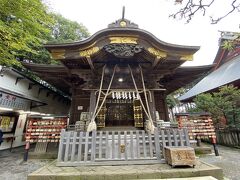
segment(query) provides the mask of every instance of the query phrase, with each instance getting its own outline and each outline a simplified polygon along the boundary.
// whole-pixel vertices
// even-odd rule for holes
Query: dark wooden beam
[[[155,59],[152,65],[152,68],[155,68],[159,63],[162,59],[156,58]]]
[[[91,57],[86,57],[87,61],[88,62],[91,69],[94,70],[94,67],[92,62]]]
[[[29,83],[28,90],[31,90],[34,85],[38,85],[35,83]]]
[[[48,98],[51,93],[49,90],[46,94],[46,98],[47,96]]]
[[[46,88],[42,88],[40,87],[38,91],[38,95],[40,95],[41,91],[45,89]]]
[[[53,100],[56,100],[54,99],[58,96],[57,95],[53,95]]]
[[[17,84],[20,80],[25,79],[24,77],[17,77],[15,83],[16,86]]]

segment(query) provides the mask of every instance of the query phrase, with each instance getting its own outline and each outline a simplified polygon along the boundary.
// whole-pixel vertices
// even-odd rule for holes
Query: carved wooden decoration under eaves
[[[117,57],[123,58],[132,57],[136,54],[141,52],[143,49],[143,47],[139,45],[131,44],[109,44],[105,46],[104,47],[105,51],[111,54],[112,54]]]
[[[94,54],[98,52],[100,50],[99,47],[95,46],[97,47],[92,47],[88,49],[80,51],[80,56],[83,57],[89,57]]]
[[[137,44],[137,39],[139,38],[131,37],[112,37],[108,38],[110,39],[110,44],[126,44],[124,43],[129,44]]]
[[[150,47],[147,49],[149,53],[155,56],[156,56],[157,59],[166,58],[167,54],[166,52],[156,49],[152,47]]]

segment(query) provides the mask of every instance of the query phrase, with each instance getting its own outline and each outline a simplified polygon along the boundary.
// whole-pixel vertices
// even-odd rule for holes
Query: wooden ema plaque
[[[202,139],[207,138],[211,138],[215,139],[216,137],[215,131],[212,119],[211,118],[209,115],[199,115],[183,114],[179,114],[177,115],[176,115],[178,123],[179,128],[187,128],[189,133],[189,138],[191,139],[195,139],[197,138]]]
[[[26,141],[27,142],[59,142],[60,138],[61,129],[65,129],[67,125],[67,117],[56,117],[53,119],[41,119],[41,117],[39,118],[30,118],[28,122],[27,130],[25,135]]]
[[[189,166],[194,167],[196,165],[195,152],[193,148],[189,147],[165,147],[165,159],[167,163],[173,167],[178,166]]]

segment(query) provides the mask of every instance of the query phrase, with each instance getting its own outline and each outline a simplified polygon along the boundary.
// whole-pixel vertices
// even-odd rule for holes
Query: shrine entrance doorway
[[[106,110],[107,108],[106,117],[106,125],[107,127],[116,126],[134,126],[134,115],[133,106],[133,102],[129,100],[116,100],[109,103],[106,103]]]

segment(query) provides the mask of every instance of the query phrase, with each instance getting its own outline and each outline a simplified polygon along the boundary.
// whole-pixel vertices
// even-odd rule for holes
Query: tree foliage
[[[0,63],[4,65],[19,64],[16,58],[21,59],[25,57],[30,57],[39,54],[39,49],[49,36],[51,29],[49,28],[53,25],[53,20],[51,16],[46,12],[47,8],[42,4],[40,0],[30,0],[32,1],[24,0],[17,0],[19,1],[11,0],[0,0],[0,41]]]
[[[215,123],[218,124],[222,118],[226,119],[227,123],[228,126],[233,127],[240,127],[240,104],[239,106],[240,98],[240,89],[231,85],[228,86],[224,86],[220,88],[219,87],[219,92],[212,93],[204,93],[197,96],[194,100],[196,107],[195,111],[202,111],[211,113],[212,117],[213,118]]]
[[[186,19],[187,23],[189,23],[196,14],[201,14],[204,16],[205,16],[208,9],[216,4],[217,0],[175,0],[175,3],[181,5],[181,8],[175,13],[170,15],[170,17],[183,19],[182,18]],[[212,24],[216,24],[220,21],[226,17],[230,14],[234,12],[239,12],[240,10],[240,1],[238,0],[229,0],[229,4],[230,10],[225,13],[224,13],[217,17],[214,17],[210,16],[211,22]]]
[[[43,44],[49,41],[60,42],[69,42],[79,40],[86,38],[89,34],[86,28],[82,25],[72,21],[66,19],[60,15],[54,14],[49,11],[47,7],[43,4],[41,0],[0,0],[0,65],[12,66],[14,65],[21,66],[19,61],[26,60],[37,63],[51,63],[50,55],[47,51],[43,46]]]
[[[51,42],[61,43],[64,42],[69,42],[78,41],[86,38],[90,35],[88,31],[85,26],[74,21],[71,21],[63,17],[62,15],[58,14],[53,14],[53,15],[55,22],[53,27],[52,28],[52,37]]]

